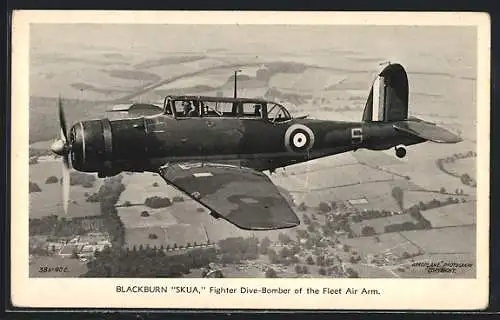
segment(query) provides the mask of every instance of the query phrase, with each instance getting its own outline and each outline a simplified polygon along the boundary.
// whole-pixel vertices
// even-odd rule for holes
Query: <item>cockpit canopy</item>
[[[285,107],[279,104],[269,101],[257,99],[237,98],[214,97],[192,96],[169,96],[165,98],[163,109],[165,115],[171,115],[175,118],[204,117],[227,117],[257,119],[266,119],[273,122],[282,122],[292,119],[291,115]]]

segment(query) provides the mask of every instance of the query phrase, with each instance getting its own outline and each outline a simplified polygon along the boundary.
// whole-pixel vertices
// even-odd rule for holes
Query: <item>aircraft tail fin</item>
[[[408,97],[409,93],[407,73],[402,65],[397,63],[392,64],[388,63],[380,71],[374,81],[369,94],[365,107],[362,120],[365,122],[379,121],[380,122],[391,122],[405,120],[408,116]]]

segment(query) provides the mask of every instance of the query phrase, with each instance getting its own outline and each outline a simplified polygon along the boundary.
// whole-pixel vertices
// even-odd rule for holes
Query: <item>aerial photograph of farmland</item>
[[[29,249],[30,277],[126,277],[333,278],[476,278],[476,216],[484,213],[476,211],[476,124],[477,36],[475,27],[438,26],[244,25],[194,25],[76,24],[30,24],[29,107]],[[70,194],[67,214],[63,210],[61,157],[53,154],[49,147],[59,136],[58,97],[62,97],[68,125],[82,120],[127,117],[126,112],[108,112],[115,106],[146,103],[162,106],[167,95],[232,97],[236,75],[238,97],[267,99],[284,105],[292,116],[326,120],[361,121],[369,91],[380,64],[388,61],[400,63],[407,69],[409,84],[409,115],[433,122],[460,136],[462,141],[456,144],[423,143],[407,147],[407,157],[397,158],[393,149],[378,151],[361,149],[264,172],[278,188],[299,218],[301,224],[294,228],[266,231],[245,231],[223,219],[215,219],[205,207],[169,185],[157,173],[122,172],[112,177],[100,178],[95,174],[70,171]]]

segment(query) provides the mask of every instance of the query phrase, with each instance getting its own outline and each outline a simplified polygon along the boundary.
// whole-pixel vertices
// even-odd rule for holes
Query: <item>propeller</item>
[[[54,153],[63,157],[62,174],[62,189],[63,207],[66,215],[68,210],[68,205],[70,186],[70,162],[71,142],[68,140],[66,120],[62,104],[62,100],[60,96],[58,99],[58,110],[60,126],[60,138],[51,145],[51,149]]]

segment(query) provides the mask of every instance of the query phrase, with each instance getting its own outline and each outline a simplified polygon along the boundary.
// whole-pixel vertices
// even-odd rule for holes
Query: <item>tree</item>
[[[29,184],[29,193],[37,192],[41,192],[41,190],[39,186],[37,184],[30,181]]]
[[[54,176],[50,176],[46,179],[45,184],[51,184],[56,183],[58,182],[58,178]]]
[[[440,193],[443,194],[447,193],[446,192],[446,189],[443,187],[440,188]]]
[[[279,256],[281,259],[285,259],[292,255],[290,250],[288,248],[284,247],[280,250],[279,255]]]
[[[318,270],[318,274],[324,276],[326,275],[326,270],[323,268],[319,268]]]
[[[181,196],[174,196],[172,199],[173,202],[183,202],[184,200],[185,199]]]
[[[78,259],[79,257],[78,258],[78,253],[76,248],[74,248],[72,252],[71,258],[74,259]]]
[[[270,262],[274,264],[278,262],[278,256],[274,250],[270,248],[268,250],[268,258]]]
[[[463,173],[465,174],[462,174],[460,178],[462,183],[466,185],[469,185],[470,184],[472,179],[470,177],[467,173]]]
[[[303,214],[303,221],[305,225],[309,225],[311,224],[311,220],[307,214]]]
[[[330,207],[331,205],[331,210],[337,210],[338,207],[336,202],[334,200],[332,203],[331,201]]]
[[[357,255],[352,255],[350,258],[350,263],[354,264],[358,263],[361,259],[361,257]]]
[[[331,209],[329,205],[325,202],[320,202],[318,206],[318,210],[322,213],[326,213],[330,211]]]
[[[277,274],[275,270],[271,268],[267,268],[267,270],[265,272],[265,277],[268,278],[277,278]]]
[[[359,278],[359,276],[358,272],[351,268],[347,268],[346,273],[348,278]]]
[[[286,234],[282,232],[280,232],[278,238],[280,242],[284,245],[286,245],[290,243],[291,242],[291,238]]]
[[[398,204],[401,209],[403,209],[403,190],[399,187],[397,186],[392,189],[392,195]]]
[[[298,207],[298,210],[301,211],[306,211],[307,209],[307,207],[305,203],[303,202],[301,202]]]
[[[319,255],[317,256],[316,257],[316,263],[318,266],[322,266],[326,265],[326,260],[324,256],[323,255]]]
[[[294,267],[296,273],[298,274],[302,274],[303,270],[302,266],[297,264],[296,266],[295,264],[295,269]]]
[[[373,227],[369,226],[364,226],[366,227],[363,227],[362,231],[362,235],[365,236],[371,236],[376,234],[375,229]]]
[[[265,237],[261,240],[259,250],[261,254],[265,254],[264,255],[268,253],[268,250],[271,244],[271,242],[269,238],[267,237]]]
[[[313,265],[314,264],[314,260],[312,256],[310,255],[309,255],[306,260],[306,263],[310,265]]]
[[[152,208],[161,208],[170,206],[172,203],[169,198],[165,197],[163,197],[154,196],[146,199],[144,204],[149,207]]]

